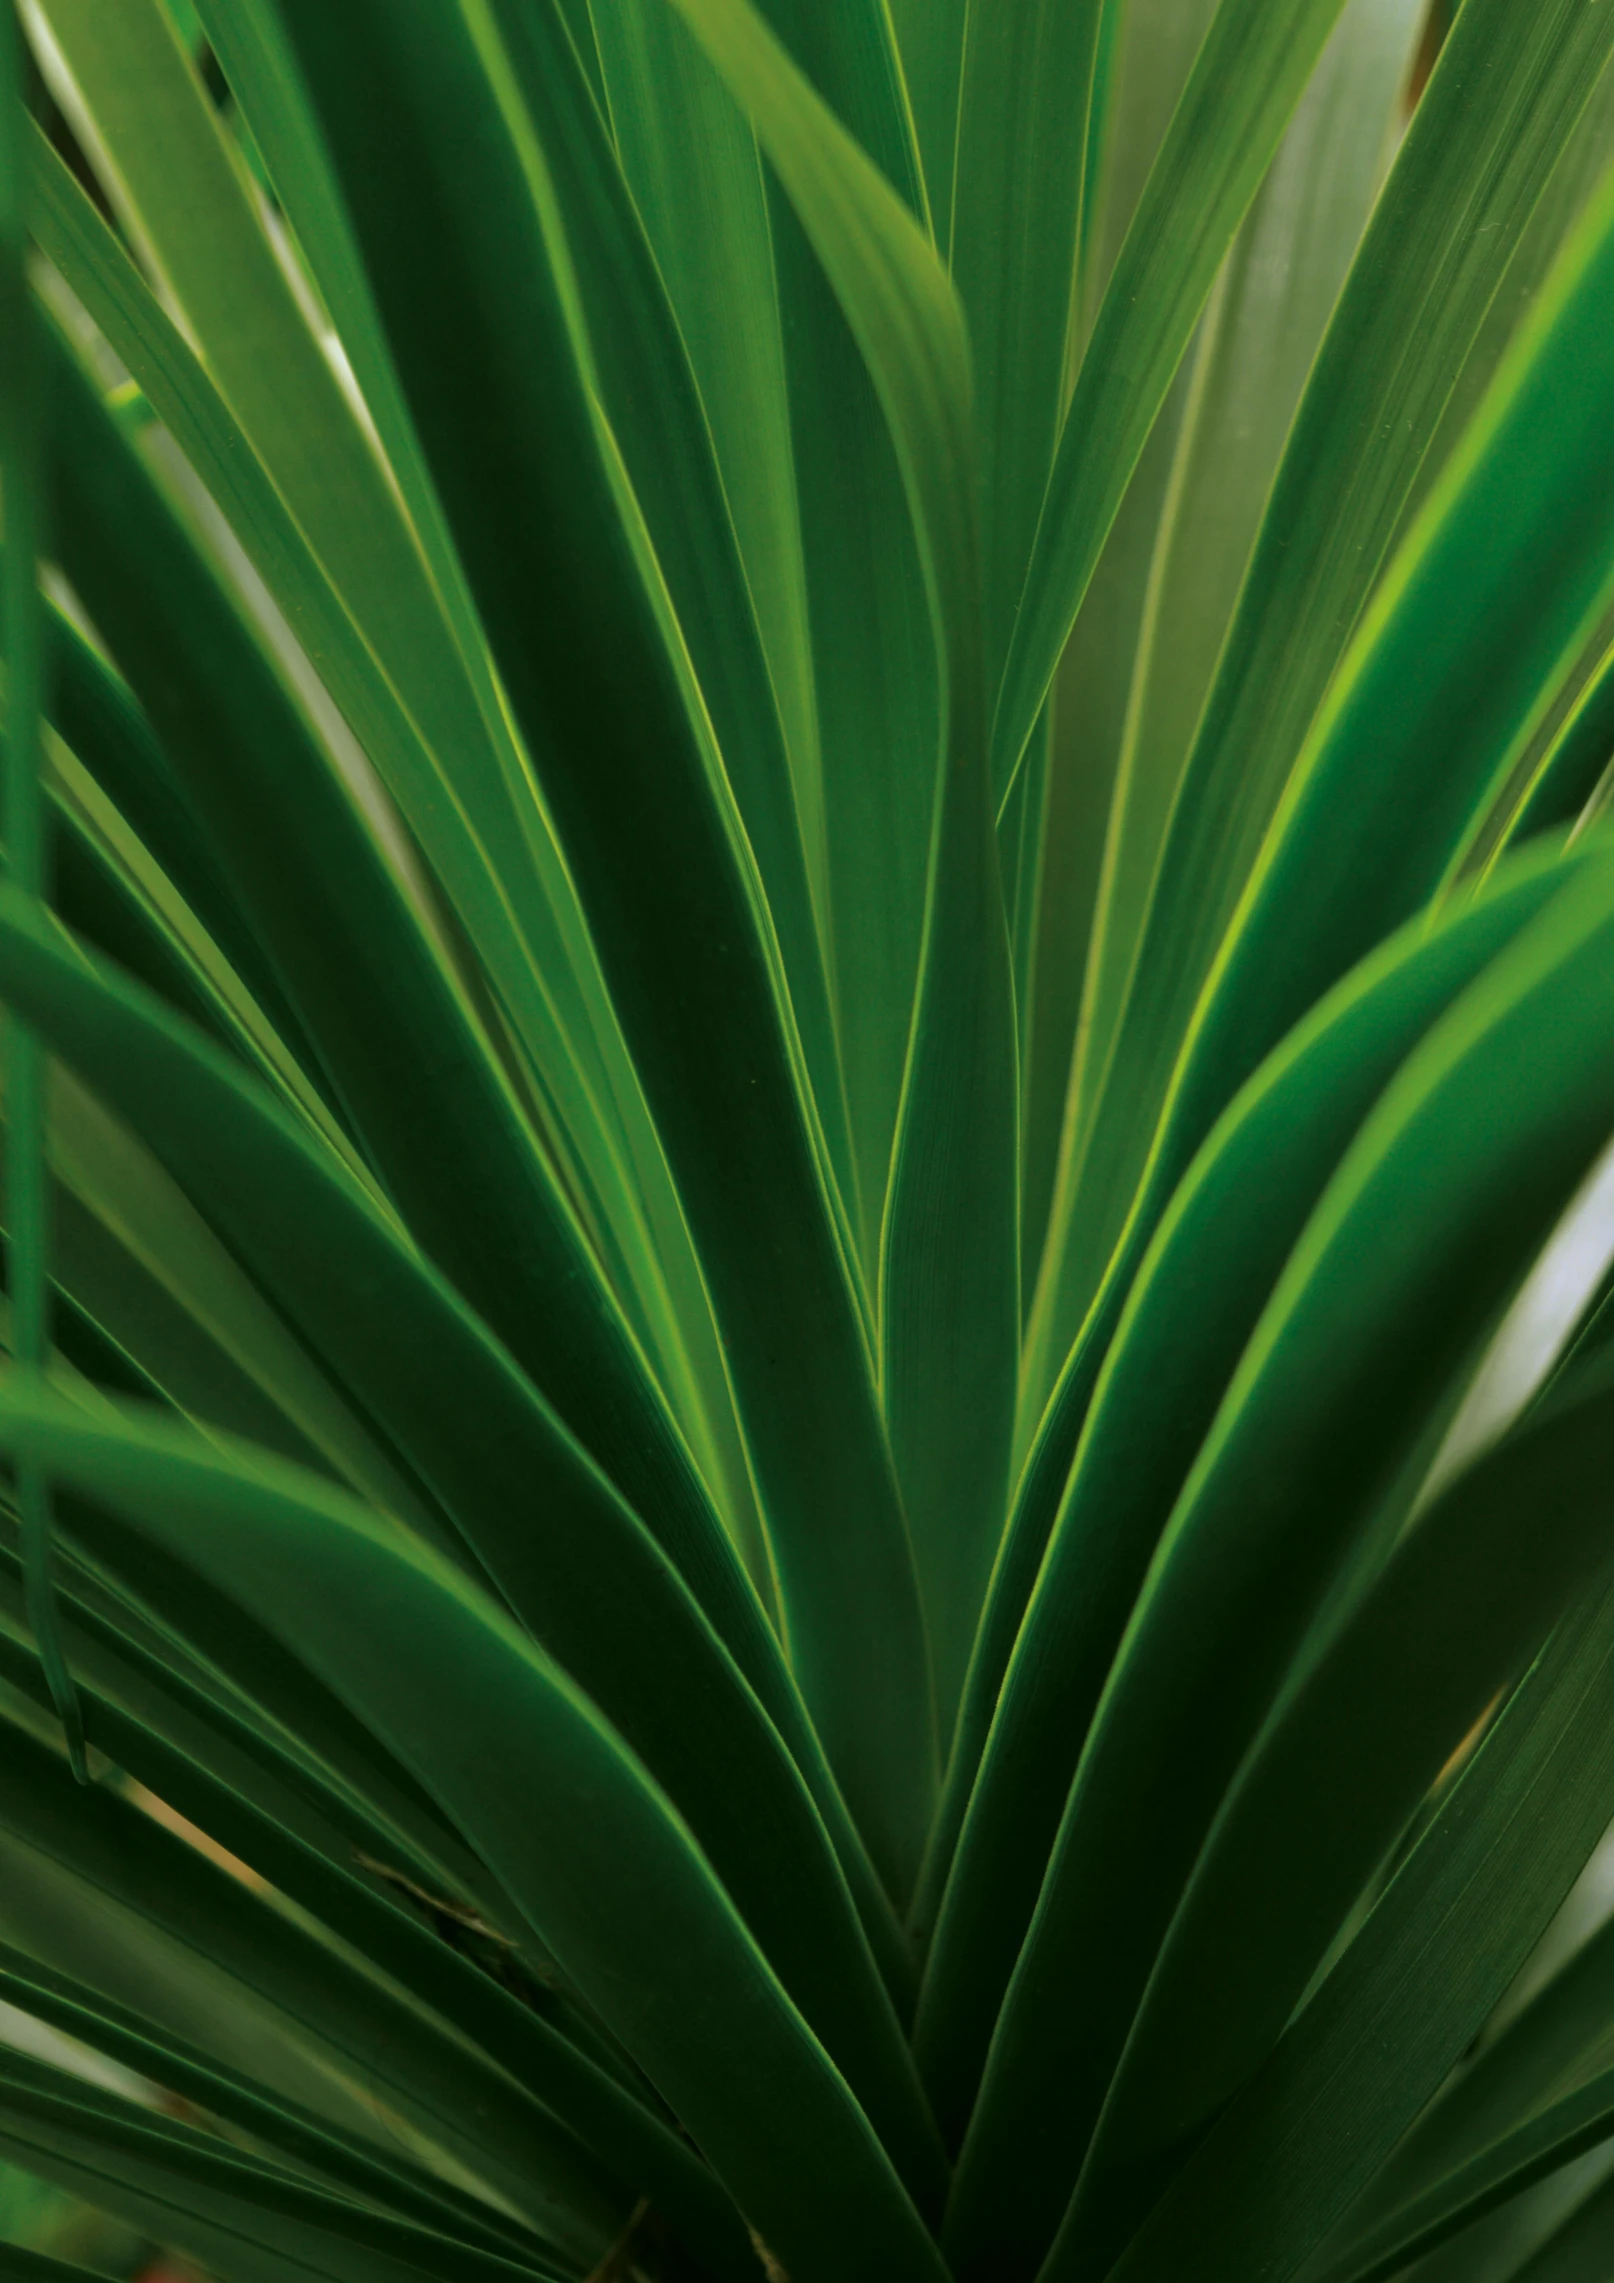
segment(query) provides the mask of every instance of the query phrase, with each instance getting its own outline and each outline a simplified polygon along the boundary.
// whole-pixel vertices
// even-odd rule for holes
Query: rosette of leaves
[[[6,1368],[0,1374],[0,2158],[229,2283],[788,2278],[788,2283],[1359,2283],[1400,2272],[1571,2283],[1614,2262],[1614,1945],[1596,1907],[1595,1851],[1614,1811],[1614,1391],[1601,1301],[1614,1243],[1614,856],[1600,824],[1614,704],[1614,0],[1152,0],[28,0],[2,43]]]

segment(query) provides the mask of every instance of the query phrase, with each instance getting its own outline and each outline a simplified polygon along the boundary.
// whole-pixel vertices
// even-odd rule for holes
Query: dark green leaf
[[[917,1592],[847,1263],[837,1241],[766,947],[758,931],[747,857],[695,734],[633,547],[577,359],[580,318],[539,152],[492,26],[478,33],[418,4],[332,12],[296,3],[284,12],[331,141],[394,350],[519,721],[534,752],[710,1279],[776,1555],[805,1697],[883,1873],[900,1892],[916,1863],[933,1749]]]
[[[1191,2262],[1212,2283],[1259,2275],[1268,2283],[1285,2283],[1363,2186],[1471,2039],[1526,1958],[1605,1828],[1614,1798],[1610,1719],[1614,1606],[1606,1592],[1564,1621],[1349,1948],[1268,2061],[1226,2113],[1116,2270],[1117,2283],[1164,2283]]]

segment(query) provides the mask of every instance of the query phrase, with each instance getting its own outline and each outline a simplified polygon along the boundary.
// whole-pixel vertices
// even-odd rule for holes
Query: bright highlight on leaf
[[[1614,1938],[1601,1845],[1614,1822],[1614,1262],[1603,1204],[1614,1082],[1614,0],[105,0],[15,0],[0,25],[0,1118],[0,2274],[49,2283],[1371,2283],[1593,2283],[1614,2268]]]

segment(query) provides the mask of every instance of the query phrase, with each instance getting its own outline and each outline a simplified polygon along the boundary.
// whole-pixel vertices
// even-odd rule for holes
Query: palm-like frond
[[[1564,1909],[1614,1813],[1609,1141],[1614,1128],[1614,867],[1600,822],[1614,734],[1614,5],[1582,0],[1135,0],[29,0],[0,43],[0,474],[4,495],[5,1499],[0,1528],[0,2158],[230,2283],[781,2277],[792,2283],[1358,2283],[1402,2271],[1570,2283],[1614,2259],[1609,1931]]]

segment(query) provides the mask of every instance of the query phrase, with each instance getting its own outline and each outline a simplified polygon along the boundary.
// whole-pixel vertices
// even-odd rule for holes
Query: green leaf
[[[1072,2275],[1118,2253],[1181,2159],[1277,2040],[1355,1899],[1444,1767],[1496,1697],[1531,1660],[1566,1605],[1591,1585],[1606,1561],[1604,1505],[1614,1413],[1606,1366],[1568,1377],[1551,1400],[1416,1519],[1355,1610],[1270,1718],[1222,1806],[1151,1976],[1059,2240],[1058,2262]],[[1450,2209],[1461,2209],[1468,2192],[1452,2182]],[[1556,2145],[1542,2120],[1540,2147]],[[1513,2170],[1497,2152],[1495,2175]],[[1565,2138],[1585,2128],[1571,2118]]]
[[[19,1927],[33,1978],[82,1991],[104,2020],[108,2006],[172,2052],[176,2039],[212,2070],[227,2069],[277,2104],[293,2103],[324,2129],[339,2129],[363,2152],[413,2165],[435,2182],[453,2180],[467,2204],[559,2249],[565,2259],[583,2268],[613,2236],[630,2198],[599,2167],[565,2154],[558,2136],[550,2147],[530,2137],[517,2165],[499,2163],[485,2140],[473,2147],[462,2132],[434,2133],[421,2114],[354,2068],[344,2068],[241,1983],[232,1983],[187,1947],[14,1842],[8,1848],[7,1930]]]
[[[748,8],[716,0],[678,0],[752,118],[859,342],[891,428],[920,539],[945,698],[942,774],[934,831],[918,1000],[898,1129],[882,1264],[883,1389],[931,1629],[938,1707],[945,1735],[960,1684],[975,1610],[1000,1523],[1012,1413],[1017,1322],[1014,1018],[985,760],[968,362],[958,308],[931,250],[902,204],[793,77]],[[971,1327],[967,1353],[952,1327]]]
[[[5,2247],[8,2269],[17,2277],[17,2283],[106,2283],[103,2277],[80,2265],[9,2243]]]
[[[1428,897],[1472,813],[1483,812],[1514,732],[1558,660],[1578,649],[1614,594],[1614,528],[1588,475],[1606,431],[1600,415],[1609,351],[1608,311],[1614,306],[1614,176],[1606,176],[1474,421],[1376,594],[1306,741],[1185,1045],[1150,1181],[1158,1181],[1244,1073],[1349,960]],[[1439,723],[1440,762],[1412,775]],[[1508,670],[1496,671],[1496,628],[1508,623]],[[1276,942],[1285,946],[1281,979],[1268,966]],[[1436,628],[1452,629],[1449,647],[1439,647]]]
[[[763,168],[752,130],[686,26],[663,0],[623,0],[600,11],[597,26],[608,114],[625,181],[634,196],[684,338],[717,459],[786,738],[804,849],[820,926],[829,941],[826,828],[797,471],[793,455],[780,296]]]
[[[1100,41],[1109,50],[1100,145],[1089,144],[1097,175],[1084,217],[1083,271],[1077,333],[1084,343],[1173,115],[1214,14],[1218,0],[1110,0]]]
[[[1124,1288],[1170,1189],[1235,1087],[1340,972],[1429,897],[1553,664],[1581,646],[1614,591],[1614,530],[1585,469],[1607,437],[1592,360],[1609,352],[1605,306],[1614,287],[1614,181],[1607,181],[1554,271],[1553,280],[1369,609],[1292,772],[1278,813],[1193,1018],[1138,1190],[1083,1337],[1091,1338]],[[1081,1290],[1064,1290],[1053,1321],[1080,1321]],[[1508,626],[1508,671],[1495,671],[1498,628]],[[1100,1185],[1120,1160],[1103,1165],[1105,1123],[1099,1121]],[[1126,1036],[1148,1036],[1133,1009]],[[1056,1390],[1048,1420],[1073,1398]]]
[[[239,985],[232,1004],[216,986],[223,964],[216,951],[205,966],[199,941],[185,942],[171,929],[78,807],[49,784],[55,859],[55,907],[75,930],[251,1066],[280,1079],[290,1060],[282,1055],[277,1065],[255,1051],[259,1040],[239,1018],[245,1011]],[[81,771],[79,786],[88,790],[89,782]]]
[[[1081,230],[1088,119],[1102,0],[1000,0],[1000,5],[967,7],[959,85],[948,260],[969,326],[981,447],[983,608],[988,673],[995,676],[1006,652],[1058,439]]]
[[[580,2134],[597,2144],[609,2172],[626,2189],[654,2179],[670,2210],[698,2215],[717,2200],[706,2192],[694,2161],[645,2108],[556,2034],[534,2021],[530,2045],[548,2040],[547,2106],[434,2017],[141,1812],[98,1784],[78,1798],[62,1761],[12,1724],[7,1729],[0,1821],[11,1836],[72,1872],[74,1878],[167,1933],[296,2026],[300,2042],[386,2089],[387,2101],[474,2167],[477,2147],[518,2172],[528,2151],[540,2179],[547,2168],[570,2174],[584,2196],[598,2171]],[[723,2241],[720,2207],[714,2240]]]
[[[453,1893],[469,1911],[458,1877],[465,1858],[452,1844],[424,1847],[377,1803],[344,1781],[333,1762],[294,1742],[263,1709],[221,1686],[180,1639],[120,1599],[77,1544],[66,1552],[61,1592],[70,1659],[87,1687],[150,1736],[159,1737],[345,1869],[364,1858],[385,1863],[424,1892]],[[14,1626],[22,1611],[19,1558],[9,1547],[0,1554],[0,1601]],[[37,1699],[38,1677],[25,1678],[26,1657],[8,1642],[8,1669],[15,1686]],[[549,2014],[577,2042],[591,2041],[575,2010],[556,1999]],[[92,1526],[81,1503],[72,1510],[71,1526],[79,1538]],[[597,2060],[608,2050],[595,2035],[590,2048]],[[491,1885],[484,1872],[477,1884],[482,1891]],[[311,1685],[301,1676],[305,1699]]]
[[[303,1463],[319,1464],[410,1526],[430,1529],[420,1497],[330,1384],[157,1161],[64,1071],[55,1073],[51,1099],[51,1159],[65,1195],[61,1220],[63,1276],[182,1406],[267,1441]]]
[[[7,881],[20,894],[42,906],[52,883],[50,811],[41,766],[49,633],[40,595],[48,459],[47,370],[40,328],[27,283],[25,119],[20,35],[12,16],[0,28],[0,336],[0,460],[6,543],[0,566],[0,630],[5,646],[6,736],[0,763],[0,815]],[[3,1058],[7,1124],[5,1173],[6,1275],[12,1365],[18,1375],[32,1377],[46,1369],[51,1339],[47,1140],[47,1063],[39,1039],[26,1020],[13,1014],[5,1032]],[[52,1502],[49,1480],[32,1466],[22,1466],[16,1478],[31,1628],[76,1779],[88,1781],[82,1715],[60,1644],[53,1583]]]
[[[775,1964],[917,2178],[935,2184],[940,2164],[909,2061],[822,1823],[778,1732],[671,1563],[482,1326],[361,1196],[218,1056],[37,927],[21,926],[0,891],[0,975],[15,1004],[33,1006],[54,1046],[152,1134],[284,1312],[371,1416],[384,1422],[510,1607],[611,1717],[673,1795]],[[741,1601],[727,1627],[825,1804],[880,1940],[873,1887],[771,1638]],[[669,1702],[686,1708],[676,1724],[665,1719]]]
[[[1323,2271],[1330,2283],[1375,2283],[1394,2274],[1543,2179],[1614,2136],[1614,2071],[1601,2071],[1584,2086],[1554,2103],[1449,2177],[1440,2186],[1402,2208],[1352,2250],[1345,2261]]]
[[[410,1887],[378,1891],[360,1874],[374,1859],[331,1851],[286,1830],[274,1813],[261,1810],[101,1694],[90,1691],[100,1748],[158,1799],[310,1917],[433,2017],[444,2022],[525,2090],[561,2113],[581,2094],[580,2119],[597,2109],[605,2147],[632,2166],[635,2136],[624,2137],[618,2153],[610,2102],[589,2101],[601,2065],[642,2102],[644,2085],[629,2078],[621,2058],[574,2009],[545,1992],[548,2002],[535,2004],[508,1973],[505,1982],[443,1938],[444,1914],[424,1925],[403,1901]],[[12,1684],[39,1698],[24,1646],[0,1633],[0,1663]],[[508,2252],[510,2242],[478,2220],[469,2233],[487,2248]],[[441,2207],[425,2214],[428,2226],[445,2226]]]
[[[223,2283],[538,2283],[639,2271],[723,2283],[1281,2283],[1414,2256],[1446,2283],[1599,2276],[1602,2093],[1562,2109],[1614,2055],[1614,1945],[1582,1939],[1614,1787],[1614,1601],[1606,1597],[1614,909],[1607,671],[1614,628],[1614,0],[560,0],[129,0],[30,0],[32,124],[13,90],[9,277],[47,321],[51,446],[6,470],[7,766],[58,842],[49,912],[0,884],[0,1002],[50,1069],[50,1262],[0,1305],[0,2170]],[[87,1708],[93,1784],[73,1787],[56,1710],[69,1682]],[[36,552],[60,671],[43,707],[29,665]],[[44,1662],[37,1613],[47,1483],[60,1655]],[[4,1105],[13,1174],[33,1131],[28,1053]]]
[[[1522,783],[1508,783],[1469,839],[1473,853],[1485,850],[1484,862],[1493,862],[1500,849],[1554,828],[1572,824],[1593,800],[1614,743],[1614,649],[1596,640],[1580,662],[1591,668],[1538,757],[1528,755]]]
[[[560,1410],[633,1500],[684,1543],[697,1566],[723,1567],[727,1549],[690,1459],[480,1030],[349,795],[309,736],[288,693],[79,373],[63,355],[57,366],[57,523],[63,555],[99,625],[133,676],[262,936],[366,1148],[417,1240],[523,1354]]]
[[[942,260],[949,260],[954,198],[954,176],[959,114],[959,99],[969,0],[891,0],[890,12],[935,241]]]
[[[478,745],[467,736],[437,756],[443,780],[416,772],[392,786],[414,830],[452,890],[460,919],[489,969],[504,1012],[538,1069],[543,1114],[561,1129],[556,1146],[569,1144],[567,1174],[590,1197],[612,1253],[610,1267],[631,1299],[682,1424],[722,1490],[724,1508],[758,1575],[767,1578],[752,1489],[711,1313],[679,1204],[600,973],[597,956],[526,756],[518,750],[480,626],[393,368],[352,228],[286,34],[267,0],[235,0],[222,9],[208,4],[209,35],[270,163],[278,194],[328,306],[384,444],[477,698],[494,765],[477,767]],[[383,739],[374,756],[384,768],[391,749]]]
[[[1302,401],[1181,787],[1119,1045],[1083,1176],[1083,1210],[1113,1225],[1135,1191],[1173,1059],[1315,716],[1376,582],[1454,382],[1554,165],[1614,45],[1614,21],[1600,8],[1556,4],[1524,14],[1499,0],[1464,6],[1385,186]],[[1060,1305],[1052,1344],[1073,1337],[1089,1294],[1073,1288]],[[1395,922],[1363,903],[1361,945]],[[1488,554],[1463,569],[1481,576],[1500,565]]]
[[[320,1070],[261,945],[243,915],[187,797],[125,682],[59,611],[51,619],[52,660],[51,721],[74,759],[108,798],[253,995],[286,1044],[319,1083]]]
[[[158,0],[132,0],[112,24],[91,0],[42,0],[41,18],[70,85],[64,90],[127,229],[187,321],[218,387],[430,746],[469,765],[484,743],[479,715],[417,546],[388,478],[262,226],[248,179]]]
[[[705,1454],[717,1440],[714,1468],[744,1530],[751,1499],[709,1315],[684,1229],[545,820],[533,810],[528,779],[472,766],[479,747],[463,723],[450,784],[423,743],[209,379],[60,165],[41,162],[49,195],[39,223],[54,254],[220,501],[303,646],[324,674],[474,935],[506,1014],[538,1066],[550,1144],[561,1152],[639,1335],[648,1341],[686,1430]],[[345,224],[278,33],[257,9],[235,9],[211,28],[250,99],[255,126],[274,152],[298,231],[321,257],[320,280],[343,310],[345,342],[362,369],[367,405],[377,413],[450,612],[463,603],[463,580],[439,540],[441,523],[384,354],[366,355],[376,328]],[[496,744],[510,736],[490,686],[480,700]],[[488,680],[480,634],[468,642],[461,646]]]
[[[1048,1245],[1049,1270],[1070,1273],[1065,1256],[1078,1241],[1098,1269],[1110,1231],[1099,1221],[1072,1230],[1070,1185],[1082,1162],[1076,1138],[1101,1089],[1180,775],[1239,589],[1287,429],[1378,188],[1421,10],[1405,0],[1353,0],[1343,11],[1219,276],[1185,369],[1186,405],[1176,437],[1131,674],[1084,999],[1079,1058],[1071,1076],[1065,1193],[1055,1201]],[[1049,1361],[1034,1354],[1029,1375],[1035,1388]]]
[[[881,1238],[919,972],[943,704],[921,557],[897,456],[864,356],[785,194],[774,185],[770,208],[788,350],[792,432],[813,655],[824,816],[825,896],[831,932],[837,1018],[856,1158],[861,1244],[869,1286],[877,1285]]]
[[[131,373],[223,511],[310,663],[319,672],[444,882],[543,1071],[547,1087],[597,1184],[610,1167],[609,1149],[590,1143],[586,1090],[569,1080],[569,1044],[489,869],[489,861],[462,806],[465,791],[448,786],[217,389],[62,162],[40,136],[34,147],[35,229],[43,245]],[[54,702],[63,735],[139,830],[287,1036],[318,1069],[259,939],[243,916],[185,792],[125,688],[73,628],[61,625],[64,673]]]
[[[1019,1319],[1016,1070],[1012,983],[982,745],[977,744],[972,769],[968,752],[948,761],[928,901],[923,969],[892,1177],[882,1269],[883,1384],[892,1442],[927,1613],[940,1741],[950,1740],[982,1599],[1003,1526],[1016,1392]]]
[[[1095,914],[1106,891],[1104,857],[1128,714],[1133,668],[1149,590],[1149,575],[1188,389],[1179,373],[1119,508],[1068,643],[1050,703],[1043,797],[1038,807],[1030,949],[1023,1004],[1023,1281],[1028,1300],[1046,1252],[1054,1193],[1076,1137],[1069,1126],[1083,1103],[1089,1032],[1083,1027]],[[1029,782],[1016,800],[1031,801],[1034,789]]]
[[[1119,2283],[1162,2283],[1191,2258],[1211,2283],[1257,2273],[1278,2283],[1295,2273],[1440,2083],[1525,1960],[1604,1830],[1614,1796],[1609,1720],[1614,1611],[1605,1592],[1567,1618],[1455,1784],[1428,1829],[1322,1987],[1211,2134],[1115,2271]]]
[[[910,108],[885,0],[850,0],[833,10],[822,9],[809,0],[762,0],[758,13],[830,112],[917,216],[924,218],[924,200]]]
[[[757,866],[779,946],[810,1080],[838,1185],[850,1195],[850,1145],[825,966],[812,903],[804,842],[781,719],[715,454],[678,324],[616,157],[561,27],[541,8],[510,18],[512,60],[550,165],[578,283],[598,386],[661,572]],[[654,390],[642,385],[647,369],[658,375]]]
[[[882,1232],[919,969],[942,718],[933,625],[919,541],[888,419],[861,344],[774,163],[767,185],[809,628],[823,817],[824,889],[837,1015],[856,1162],[861,1245],[870,1287],[877,1285]],[[794,2],[768,12],[839,117],[876,157],[893,149],[882,93],[889,63],[885,12],[865,5],[832,13]],[[900,189],[908,179],[904,158],[887,172]],[[655,0],[680,29],[699,25]]]
[[[457,2231],[484,2250],[519,2258],[537,2248],[527,2230],[400,2155],[379,2150],[283,2096],[269,2097],[241,2072],[228,2069],[134,2014],[8,1946],[0,1946],[0,1987],[8,2004],[87,2046],[249,2135],[285,2161],[324,2175],[344,2193],[394,2211],[442,2233]]]
[[[1138,205],[1085,348],[1048,487],[998,699],[994,736],[996,780],[1000,802],[1017,769],[1115,513],[1219,269],[1340,10],[1341,0],[1224,0],[1212,21]]]
[[[1593,2060],[1614,2010],[1614,1925],[1600,1925],[1454,2077],[1413,2127],[1348,2219],[1339,2242],[1353,2245],[1369,2226],[1422,2196],[1514,2130]]]
[[[519,2283],[524,2274],[558,2278],[564,2271],[536,2252],[514,2259],[469,2246],[450,2236],[374,2212],[252,2157],[229,2151],[197,2126],[142,2114],[130,2104],[86,2085],[61,2068],[16,2054],[0,2053],[0,2146],[45,2177],[56,2180],[234,2270],[273,2276],[309,2271],[346,2283],[408,2283],[422,2275],[444,2283]]]
[[[1418,1041],[1573,876],[1554,859],[1533,858],[1435,931],[1408,927],[1325,999],[1231,1105],[1176,1196],[1139,1275],[1113,1343],[1102,1333],[1079,1351],[1065,1400],[1073,1417],[1088,1416],[1073,1471],[1069,1443],[1047,1437],[1030,1466],[977,1648],[965,1727],[938,1830],[957,1846],[929,1953],[915,2041],[945,2131],[962,2134],[1007,1981],[1030,1919],[1084,1739],[1164,1525],[1281,1270],[1358,1127]],[[950,1868],[940,1845],[934,1871]]]
[[[681,1823],[636,1761],[555,1666],[443,1569],[376,1531],[362,1510],[298,1474],[126,1417],[108,1426],[53,1398],[23,1406],[0,1390],[0,1435],[14,1454],[26,1448],[232,1592],[246,1595],[410,1762],[489,1862],[584,1993],[645,2068],[773,2250],[804,2283],[832,2275],[943,2278],[939,2259],[856,2104],[774,1979]],[[513,1796],[491,1740],[519,1734],[527,1782]],[[410,1674],[428,1641],[435,1685],[428,1705]]]
[[[485,12],[463,24],[417,6],[332,14],[296,4],[285,15],[330,137],[406,389],[410,393],[518,720],[536,756],[710,1282],[771,1535],[802,1692],[883,1876],[902,1893],[917,1859],[933,1749],[917,1592],[853,1291],[829,1212],[767,949],[757,930],[746,853],[711,780],[626,527],[575,353],[582,327],[541,154]]]
[[[1158,1949],[1225,1789],[1358,1534],[1614,1124],[1614,1076],[1599,1048],[1607,1022],[1602,980],[1614,929],[1614,873],[1601,864],[1581,874],[1448,1011],[1390,1083],[1333,1177],[1267,1303],[1171,1513],[1088,1733],[1027,1942],[1016,1966],[960,2161],[944,2240],[964,2274],[1056,2227]],[[1108,1962],[1101,1983],[1082,1967],[1098,1951]],[[1140,1791],[1155,1804],[1146,1823],[1134,1811]]]
[[[224,1717],[231,1741],[246,1758],[366,1851],[381,1841],[380,1854],[435,1892],[454,1897],[506,1928],[520,1919],[493,1877],[394,1757],[254,1618],[160,1549],[133,1545],[83,1500],[67,1504],[71,1541],[63,1557],[72,1594],[107,1621],[125,1664],[133,1644],[169,1668],[168,1695],[186,1679],[204,1704],[208,1729]],[[25,1932],[31,1948],[39,1949],[38,1921]]]
[[[793,79],[746,6],[679,1],[750,116],[855,335],[889,423],[920,542],[943,690],[942,774],[933,833],[917,1002],[898,1119],[881,1268],[882,1377],[893,1445],[930,1625],[937,1706],[944,1737],[951,1723],[980,1592],[1000,1525],[1013,1405],[1018,1302],[1014,1018],[986,769],[970,379],[960,313],[939,266],[903,205]],[[950,1327],[971,1326],[967,1352]]]
[[[1080,1019],[1116,768],[1119,762],[1150,565],[1186,393],[1184,370],[1179,369],[1127,486],[1065,646],[1051,695],[1045,790],[1037,823],[1029,957],[1022,973],[1023,1123],[1022,1281],[1027,1297],[1034,1290],[1061,1153],[1075,1057],[1083,1045]],[[1090,178],[1084,189],[1082,267],[1074,336],[1081,343],[1211,12],[1212,0],[1112,0],[1103,14],[1088,154]]]
[[[1606,2188],[1597,2188],[1582,2198],[1548,2235],[1533,2256],[1515,2270],[1522,2283],[1589,2283],[1605,2258],[1611,2196]]]
[[[1525,222],[1514,238],[1510,257],[1466,353],[1461,358],[1437,424],[1402,506],[1391,550],[1404,536],[1475,414],[1501,362],[1530,313],[1555,260],[1597,188],[1614,145],[1614,74],[1593,55],[1589,60],[1590,88],[1583,107],[1557,151],[1551,155],[1548,172]]]

